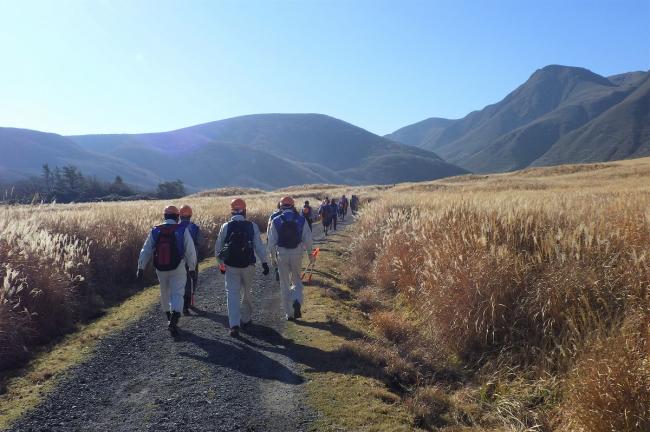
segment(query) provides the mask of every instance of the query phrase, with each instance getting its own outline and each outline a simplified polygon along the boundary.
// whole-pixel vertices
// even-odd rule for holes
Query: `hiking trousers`
[[[288,252],[279,251],[278,256],[278,264],[280,280],[281,294],[281,300],[286,316],[291,319],[294,315],[293,308],[293,302],[297,300],[302,305],[304,300],[303,295],[303,285],[301,280],[302,262],[305,251],[301,248],[296,248],[300,250]]]
[[[254,281],[255,269],[255,265],[251,265],[245,268],[239,268],[226,266],[225,281],[225,286],[227,297],[227,304],[229,323],[229,327],[239,326],[250,321],[252,312],[251,292]]]
[[[163,312],[175,311],[176,312],[181,312],[183,307],[183,299],[187,275],[185,267],[185,261],[183,260],[176,269],[169,271],[156,271],[160,286],[160,294],[161,308]]]
[[[193,294],[196,290],[196,286],[198,281],[198,262],[195,270],[196,276],[193,280],[189,273],[189,269],[186,265],[186,281],[184,293],[184,308],[188,308],[191,304]]]

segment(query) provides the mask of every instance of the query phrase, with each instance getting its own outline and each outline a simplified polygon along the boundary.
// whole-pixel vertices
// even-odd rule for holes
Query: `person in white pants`
[[[180,313],[183,308],[183,298],[187,276],[186,265],[192,269],[196,269],[197,257],[195,247],[190,232],[178,224],[179,216],[179,210],[174,206],[167,206],[164,210],[164,223],[153,228],[149,234],[140,252],[136,276],[139,281],[143,278],[144,269],[153,257],[160,286],[160,294],[161,308],[167,316],[169,330],[174,337],[178,332],[177,325],[180,318]],[[182,249],[175,243],[182,242]],[[171,246],[172,250],[163,246]]]
[[[315,259],[312,254],[313,243],[312,232],[306,224],[305,218],[296,211],[293,198],[285,196],[281,201],[281,207],[282,213],[274,218],[268,233],[268,247],[271,260],[279,269],[282,303],[286,318],[291,321],[302,317],[301,307],[304,303],[303,286],[301,279],[302,264],[304,253],[308,255],[310,262]]]
[[[266,249],[261,240],[259,228],[254,222],[246,220],[246,202],[240,198],[236,198],[231,203],[231,220],[222,225],[215,246],[215,252],[222,274],[225,274],[225,284],[230,332],[231,336],[235,337],[239,335],[240,326],[245,326],[251,323],[252,306],[251,297],[251,292],[254,281],[256,257],[262,261],[263,274],[268,275],[269,267],[266,261]]]

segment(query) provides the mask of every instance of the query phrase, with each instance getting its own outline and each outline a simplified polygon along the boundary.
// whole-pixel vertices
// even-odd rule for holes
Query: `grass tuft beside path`
[[[348,225],[328,237],[327,241],[320,245],[321,250],[311,284],[305,287],[304,319],[288,325],[287,334],[296,346],[306,347],[296,360],[303,364],[308,381],[307,390],[310,404],[320,415],[311,428],[315,431],[339,431],[344,430],[385,432],[419,430],[414,424],[414,417],[405,409],[398,396],[387,389],[385,384],[375,377],[380,373],[367,364],[362,364],[345,354],[345,346],[349,341],[370,335],[369,322],[354,305],[354,297],[350,289],[340,282],[340,273],[346,261],[345,253],[354,229],[354,225]]]

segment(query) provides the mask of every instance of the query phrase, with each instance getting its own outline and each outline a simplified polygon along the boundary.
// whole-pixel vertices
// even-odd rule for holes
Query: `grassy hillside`
[[[155,173],[169,172],[173,166],[177,176],[193,187],[200,188],[235,185],[270,189],[304,183],[338,183],[361,184],[388,183],[440,178],[444,176],[464,173],[465,171],[443,161],[433,153],[393,142],[345,122],[328,116],[316,114],[262,114],[238,117],[204,124],[175,131],[151,134],[74,136],[69,138],[85,148],[124,159]],[[376,169],[376,161],[389,156],[397,163],[387,169]],[[408,168],[412,163],[423,167],[415,174]]]
[[[641,157],[650,155],[650,75],[646,75],[637,89],[620,103],[611,108],[595,119],[559,140],[544,156],[535,161],[534,165],[553,165],[559,162],[568,163],[582,161],[591,162],[623,159],[633,157]]]
[[[488,176],[465,176],[446,181],[400,185],[385,191],[363,210],[351,248],[347,280],[357,288],[357,301],[378,336],[351,343],[346,350],[357,356],[357,362],[371,364],[380,369],[389,388],[394,389],[423,425],[433,430],[592,431],[645,431],[650,429],[650,370],[648,363],[650,262],[648,258],[650,239],[650,158],[606,164],[563,166]]]
[[[459,120],[429,119],[400,129],[387,137],[395,140],[434,151],[448,161],[474,172],[499,172],[516,170],[532,165],[544,165],[614,160],[648,154],[635,151],[637,147],[646,148],[648,141],[645,132],[637,132],[645,127],[650,110],[650,104],[633,103],[642,100],[637,93],[648,93],[642,88],[649,72],[635,72],[613,76],[609,79],[582,68],[551,65],[538,70],[523,84],[497,103],[471,113]]]
[[[160,181],[161,177],[124,160],[107,155],[101,155],[90,152],[74,142],[62,136],[55,134],[23,129],[9,128],[0,128],[0,151],[2,155],[0,162],[0,181],[13,181],[33,175],[40,175],[43,164],[49,163],[50,167],[70,165],[74,165],[85,173],[93,175],[105,180],[112,181],[116,175],[121,175],[126,182],[141,186],[148,186],[155,185]]]

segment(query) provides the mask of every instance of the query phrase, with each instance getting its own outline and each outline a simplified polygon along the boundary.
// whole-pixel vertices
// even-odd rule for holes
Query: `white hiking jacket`
[[[311,255],[313,246],[313,241],[312,232],[305,221],[305,225],[303,226],[301,243],[296,248],[292,249],[277,246],[279,238],[274,224],[271,223],[268,234],[268,244],[269,254],[273,263],[276,264],[276,257],[278,253],[284,256],[289,255],[299,255],[305,252],[309,255]],[[293,212],[293,210],[287,210],[284,212]]]
[[[266,249],[261,239],[260,232],[258,225],[251,221],[253,226],[254,234],[253,244],[255,253],[260,262],[267,262],[266,257]],[[228,223],[224,223],[219,232],[215,245],[215,254],[218,264],[223,264],[222,260],[218,256],[218,255],[225,245]],[[246,220],[243,215],[233,215],[230,221],[241,221]]]
[[[184,267],[187,263],[188,268],[192,269],[196,268],[197,262],[197,253],[189,230],[186,227],[184,235],[184,263],[179,264],[179,267]],[[144,269],[151,259],[152,259],[154,251],[154,242],[151,230],[140,252],[138,263],[138,269]],[[176,221],[172,219],[166,219],[163,224],[170,225],[176,224]]]

